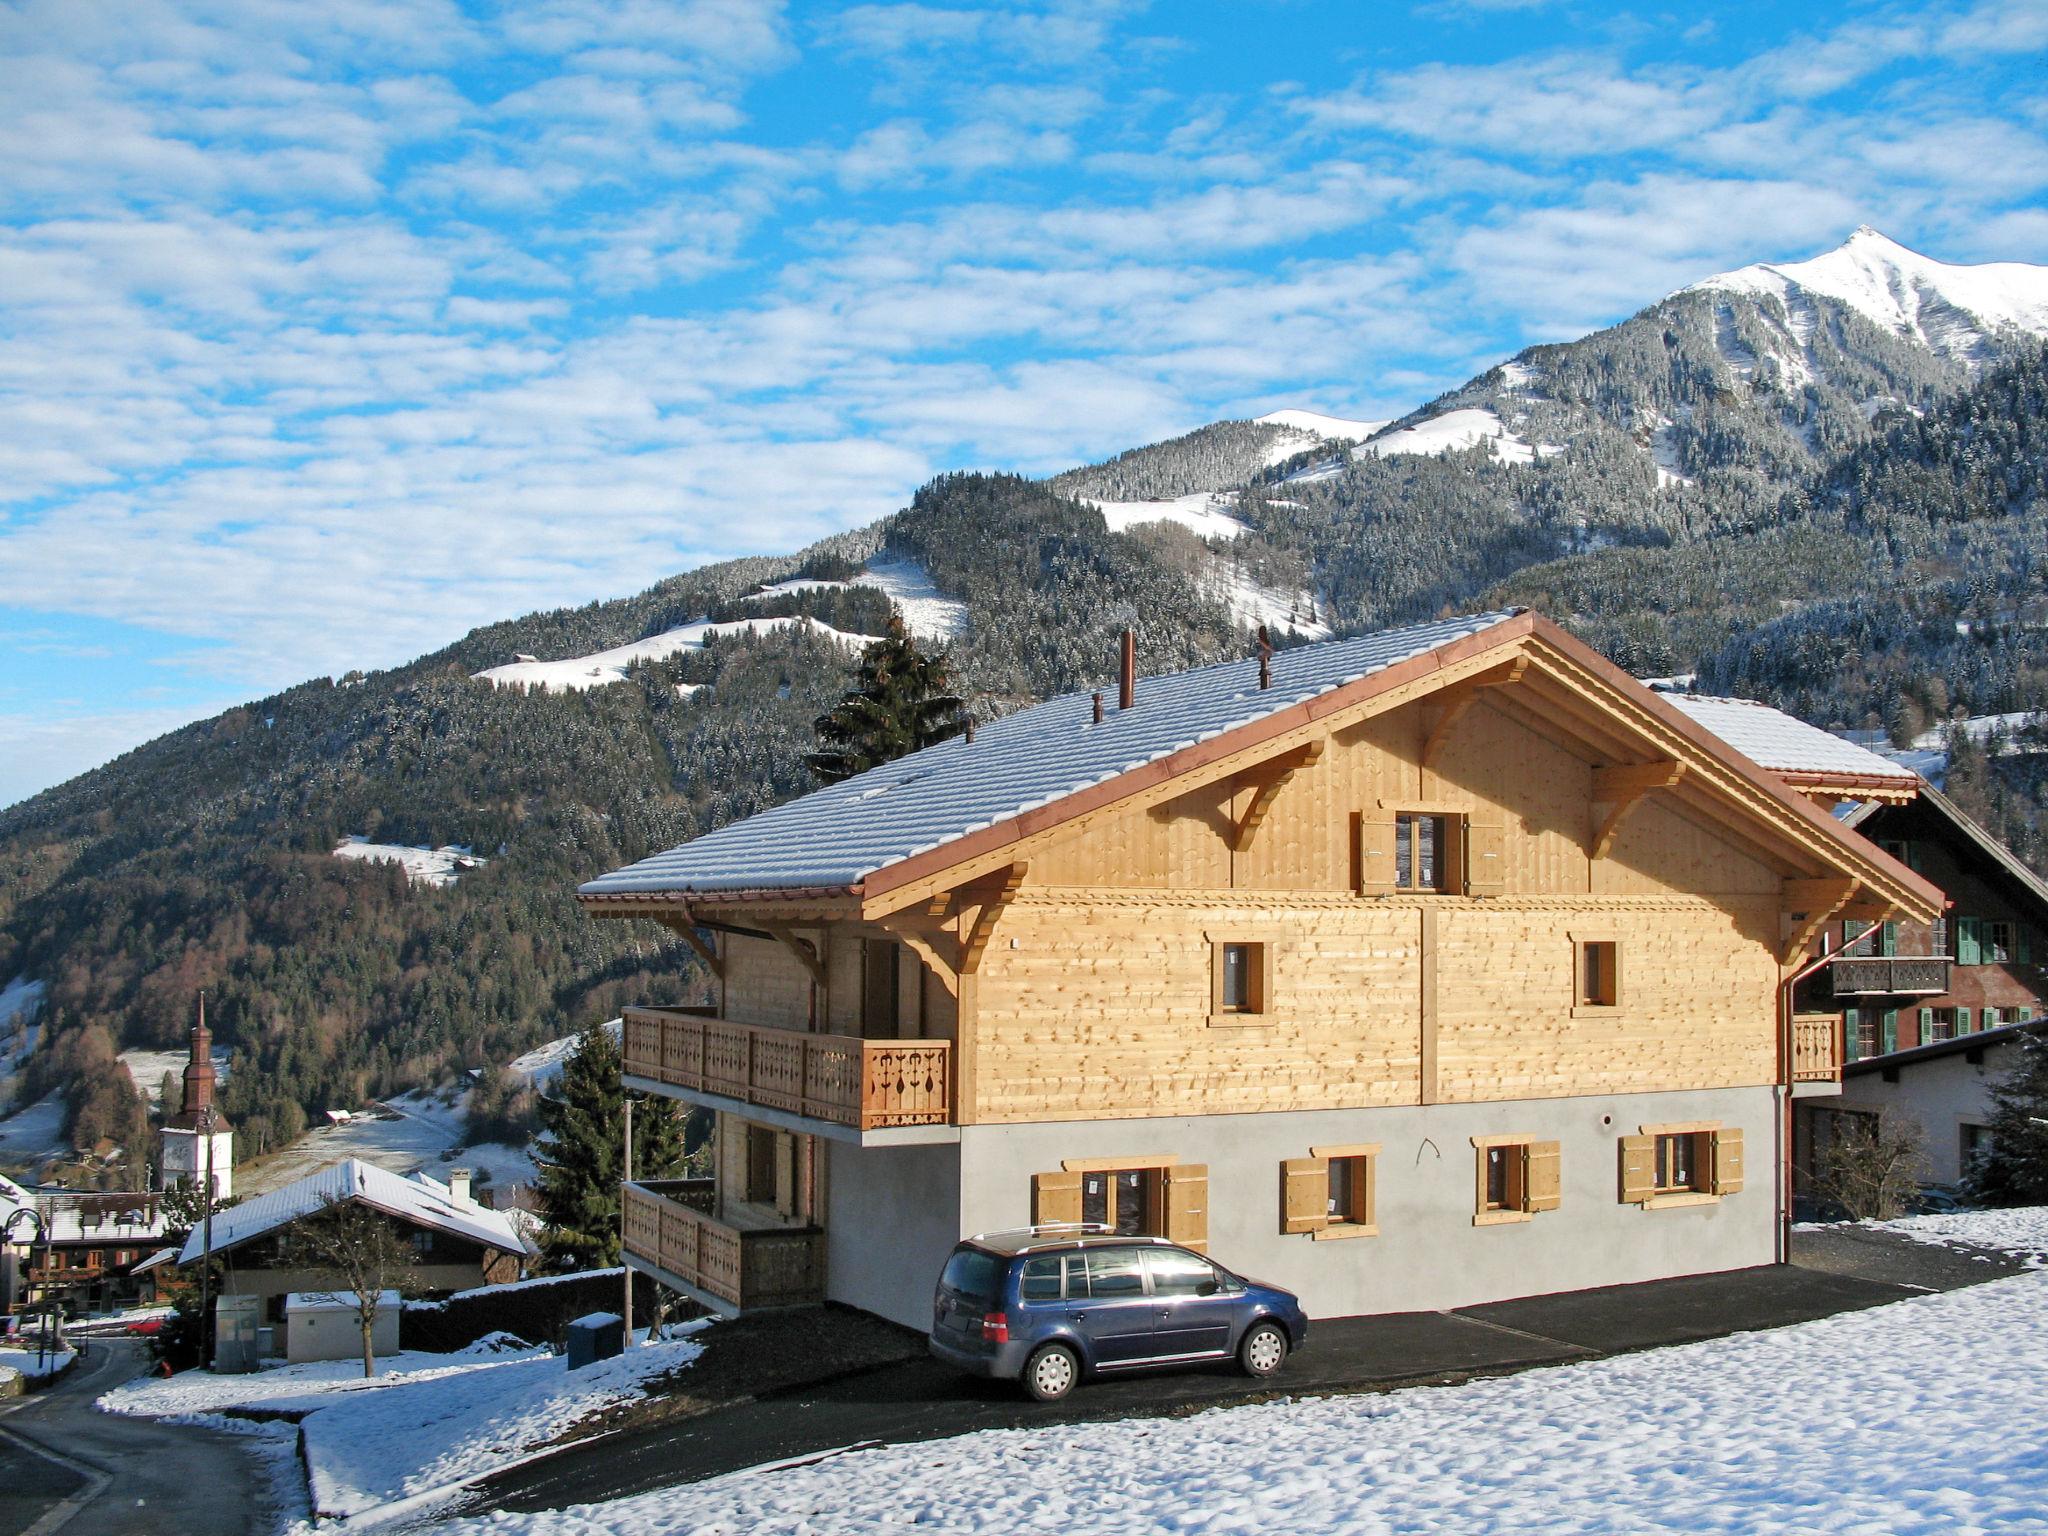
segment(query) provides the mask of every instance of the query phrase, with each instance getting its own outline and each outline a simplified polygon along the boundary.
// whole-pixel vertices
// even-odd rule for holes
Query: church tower
[[[217,1078],[212,1059],[210,1032],[205,1022],[203,996],[199,1003],[199,1019],[191,1037],[190,1056],[183,1075],[183,1105],[180,1113],[166,1118],[160,1130],[160,1163],[164,1187],[200,1187],[207,1178],[210,1141],[213,1194],[216,1202],[232,1195],[233,1129],[215,1103]]]

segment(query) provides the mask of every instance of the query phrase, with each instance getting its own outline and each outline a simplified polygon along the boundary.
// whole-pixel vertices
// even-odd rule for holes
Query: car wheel
[[[1262,1322],[1253,1326],[1242,1339],[1238,1353],[1239,1364],[1247,1375],[1257,1378],[1271,1377],[1280,1369],[1289,1351],[1287,1335],[1279,1326],[1271,1322]]]
[[[1040,1348],[1027,1361],[1022,1377],[1022,1384],[1029,1395],[1038,1402],[1053,1402],[1065,1398],[1077,1383],[1080,1372],[1078,1359],[1072,1350],[1062,1345],[1052,1344]]]

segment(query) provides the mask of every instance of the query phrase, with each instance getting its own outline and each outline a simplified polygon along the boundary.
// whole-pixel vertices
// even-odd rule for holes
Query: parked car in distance
[[[937,1284],[929,1346],[933,1355],[973,1375],[1016,1380],[1039,1402],[1064,1398],[1085,1375],[1233,1359],[1252,1377],[1272,1376],[1306,1339],[1307,1319],[1293,1293],[1236,1275],[1204,1256],[1161,1238],[1118,1236],[1104,1228],[1061,1225],[976,1235],[956,1245]]]

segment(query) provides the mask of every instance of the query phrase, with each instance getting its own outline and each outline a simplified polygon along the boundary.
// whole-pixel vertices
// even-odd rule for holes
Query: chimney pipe
[[[1129,629],[1122,631],[1119,701],[1119,711],[1128,711],[1133,707],[1135,692],[1135,632]]]
[[[1096,691],[1093,695],[1093,723],[1100,725],[1104,719],[1103,695],[1101,691]]]
[[[1259,653],[1259,687],[1262,692],[1270,688],[1271,674],[1270,670],[1273,651],[1266,625],[1260,624],[1257,633]]]
[[[447,1181],[453,1203],[459,1206],[466,1207],[472,1204],[471,1185],[471,1170],[463,1167],[449,1170]]]
[[[966,743],[970,745],[974,742],[975,734],[975,720],[970,712],[966,717],[964,731]]]

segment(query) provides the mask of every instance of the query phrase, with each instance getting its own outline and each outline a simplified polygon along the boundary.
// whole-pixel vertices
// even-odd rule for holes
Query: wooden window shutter
[[[1395,820],[1394,813],[1373,808],[1354,814],[1354,852],[1356,884],[1360,895],[1390,894],[1395,888]]]
[[[1643,1204],[1654,1196],[1656,1180],[1656,1138],[1650,1134],[1620,1137],[1621,1179],[1621,1202]]]
[[[1199,1252],[1206,1252],[1208,1240],[1207,1208],[1208,1204],[1208,1173],[1206,1165],[1176,1164],[1163,1170],[1165,1189],[1165,1237]]]
[[[1897,1049],[1897,1025],[1898,1009],[1884,1009],[1881,1013],[1879,1054],[1889,1054]]]
[[[1973,1009],[1968,1007],[1959,1007],[1955,1010],[1956,1034],[1965,1034],[1973,1032],[1975,1026]]]
[[[1931,1032],[1934,1020],[1934,1010],[1930,1007],[1923,1007],[1918,1010],[1919,1030],[1919,1042],[1924,1045],[1931,1040]]]
[[[1287,1233],[1316,1232],[1328,1224],[1328,1163],[1322,1158],[1286,1159],[1282,1165],[1282,1232]]]
[[[1035,1175],[1033,1179],[1033,1224],[1079,1224],[1082,1220],[1082,1173],[1049,1172]]]
[[[1467,896],[1492,897],[1503,895],[1506,889],[1505,850],[1505,827],[1503,823],[1474,820],[1467,820],[1465,828],[1465,889]]]
[[[1742,1129],[1722,1129],[1711,1134],[1713,1170],[1711,1192],[1716,1195],[1731,1194],[1742,1190],[1744,1173],[1744,1143]]]
[[[1977,965],[1982,963],[1982,946],[1979,920],[1972,917],[1959,917],[1956,923],[1956,961],[1962,965]]]
[[[1532,1213],[1557,1209],[1561,1203],[1561,1144],[1556,1141],[1531,1142],[1526,1148],[1525,1195],[1525,1209]]]

